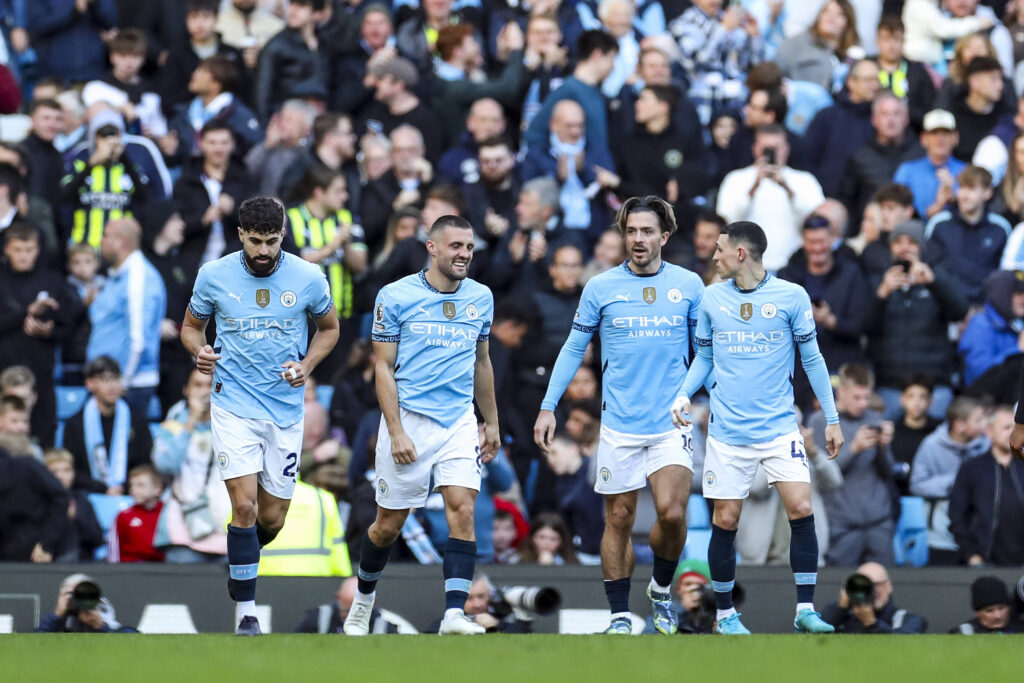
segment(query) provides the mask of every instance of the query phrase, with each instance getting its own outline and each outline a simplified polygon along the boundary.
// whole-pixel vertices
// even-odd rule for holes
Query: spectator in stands
[[[974,618],[951,629],[950,633],[969,635],[997,633],[1019,633],[1019,627],[1011,621],[1011,602],[1008,589],[1002,580],[994,576],[983,576],[976,579],[971,586],[971,604],[975,614]]]
[[[904,382],[900,399],[901,413],[896,417],[893,440],[890,447],[893,455],[894,467],[894,478],[900,496],[910,496],[910,474],[914,458],[922,441],[940,425],[942,420],[930,414],[932,398],[932,385],[929,379],[923,376],[911,376]]]
[[[971,159],[980,141],[990,133],[1004,114],[1003,93],[1003,76],[999,62],[991,57],[975,57],[966,66],[964,73],[967,89],[963,95],[955,98],[950,102],[949,109],[956,119],[959,142],[953,151],[954,156],[961,159]]]
[[[822,613],[823,619],[835,626],[838,633],[857,634],[918,634],[925,633],[927,629],[927,620],[904,609],[897,609],[893,599],[893,585],[884,565],[877,562],[867,562],[857,568],[856,573],[872,582],[874,587],[869,604],[852,604],[845,587],[840,589],[838,601],[827,606]]]
[[[420,79],[414,65],[406,59],[399,57],[376,65],[369,70],[367,80],[375,88],[374,101],[365,107],[358,129],[387,137],[398,127],[408,125],[417,129],[424,139],[426,157],[433,164],[437,163],[445,148],[444,125],[432,106],[418,96],[414,90]],[[460,124],[466,119],[464,114],[457,120]]]
[[[787,119],[788,105],[785,93],[780,89],[770,89],[752,86],[742,109],[742,124],[729,141],[727,170],[731,171],[748,166],[755,161],[752,151],[756,132],[762,126],[777,124],[784,126]],[[786,128],[786,134],[792,150],[799,146],[800,140]]]
[[[134,501],[134,505],[118,513],[109,535],[109,544],[108,561],[112,563],[131,562],[164,562],[164,553],[153,546],[158,520],[164,504],[161,499],[163,484],[159,473],[151,464],[144,464],[132,468],[128,473],[129,493]]]
[[[361,195],[361,181],[356,160],[355,135],[351,118],[347,115],[328,112],[317,115],[313,121],[311,145],[300,153],[298,157],[285,171],[281,179],[277,195],[287,202],[299,201],[295,193],[302,178],[310,168],[317,167],[340,173],[344,176],[349,197],[346,207],[357,216],[359,212],[359,199]]]
[[[1001,215],[1012,225],[1017,226],[1024,218],[1024,134],[1018,132],[1018,128],[1014,124],[1012,141],[1004,148],[1002,153],[1004,174],[995,191],[990,207],[993,212]],[[1011,234],[1012,244],[1008,244],[1002,263],[1005,269],[1012,269],[1022,262],[1020,252],[1020,238],[1024,233]],[[975,156],[977,160],[986,141],[982,141]],[[992,174],[991,164],[979,164]],[[991,136],[987,140],[996,140],[997,144],[1003,144]],[[1024,98],[1022,98],[1022,113],[1024,113]],[[1017,114],[1023,124],[1024,116]]]
[[[676,90],[676,95],[672,121],[675,127],[696,140],[695,144],[703,145],[702,127],[696,109],[684,95],[686,86],[673,76],[671,59],[665,51],[659,47],[646,47],[640,51],[635,72],[628,81],[609,102],[609,135],[612,142],[623,136],[632,134],[636,126],[635,109],[636,99],[647,85],[669,86]]]
[[[843,418],[843,430],[847,439],[836,460],[843,474],[843,486],[824,492],[825,507],[828,517],[830,533],[829,549],[826,558],[829,566],[854,566],[864,562],[893,563],[893,537],[895,529],[891,506],[892,460],[890,448],[894,430],[892,422],[882,422],[880,414],[867,408],[875,380],[867,366],[845,365],[839,371],[840,379],[837,395],[837,407]],[[816,445],[823,451],[825,421],[822,413],[818,412],[810,418],[809,425],[813,430]]]
[[[601,146],[606,159],[610,156],[608,122],[605,99],[600,89],[602,83],[612,71],[619,44],[611,35],[599,30],[588,30],[581,34],[576,46],[577,64],[571,76],[565,79],[562,85],[549,94],[536,116],[531,121],[523,139],[527,148],[546,149],[549,140],[550,122],[556,104],[564,99],[573,99],[583,108],[585,115],[585,128],[593,146]]]
[[[92,328],[86,353],[87,361],[109,356],[117,361],[126,394],[125,399],[134,413],[144,417],[159,381],[160,326],[166,310],[166,291],[159,273],[141,252],[141,227],[133,218],[110,221],[105,228],[100,253],[110,267],[106,283],[89,308],[89,316]]]
[[[329,107],[331,111],[344,113],[357,118],[361,109],[371,101],[374,89],[364,84],[368,71],[372,68],[394,59],[397,55],[390,10],[388,6],[375,2],[362,9],[357,42],[352,46],[333,46],[338,52],[332,59]]]
[[[29,113],[32,123],[32,130],[22,145],[28,160],[27,192],[31,195],[44,198],[50,206],[54,216],[61,216],[61,200],[60,181],[64,172],[62,155],[53,144],[60,132],[64,115],[60,104],[54,100],[34,99],[29,108]]]
[[[1000,405],[989,416],[987,433],[992,445],[989,452],[978,457],[965,460],[959,470],[950,494],[949,507],[950,530],[960,551],[961,560],[970,566],[992,565],[1021,567],[1024,563],[1024,462],[1013,458],[1009,446],[1009,439],[1014,423],[1013,407]]]
[[[499,77],[488,80],[481,70],[483,63],[482,49],[474,34],[472,25],[458,24],[443,27],[438,33],[437,46],[439,57],[434,66],[434,78],[432,90],[432,101],[446,134],[446,138],[451,142],[458,140],[469,112],[471,104],[482,98],[491,98],[508,107],[515,102],[521,76],[524,39],[518,24],[511,22],[498,34],[498,49],[505,57],[505,65]]]
[[[584,266],[581,281],[584,285],[593,277],[622,264],[626,257],[624,240],[620,230],[613,227],[604,231],[596,242],[590,259]]]
[[[0,372],[0,398],[9,397],[16,397],[24,403],[26,415],[26,423],[19,431],[27,436],[34,431],[27,420],[31,415],[38,400],[38,394],[36,390],[36,380],[33,372],[25,365],[9,365]],[[3,428],[3,432],[10,432],[10,427]]]
[[[256,78],[256,110],[262,121],[268,122],[284,101],[293,98],[300,98],[313,95],[326,100],[328,79],[325,49],[321,49],[320,40],[317,33],[317,24],[324,9],[325,0],[291,0],[287,8],[285,28],[271,38],[260,52]]]
[[[16,437],[28,440],[29,446],[27,452],[17,452],[16,455],[35,455],[32,451],[37,450],[31,446],[30,417],[31,409],[27,403],[17,396],[0,396],[0,435],[7,437]]]
[[[43,457],[47,468],[69,494],[69,502],[67,512],[68,523],[59,549],[54,552],[54,562],[90,562],[94,560],[96,548],[104,544],[104,533],[85,490],[71,488],[74,480],[73,456],[65,449],[49,449]]]
[[[294,628],[294,633],[315,633],[344,634],[342,627],[356,593],[358,581],[356,577],[350,577],[343,580],[338,590],[334,595],[335,600],[306,611],[301,620]],[[380,609],[375,607],[372,611],[369,624],[371,634],[398,633],[398,626],[383,616]]]
[[[718,238],[726,224],[726,220],[713,211],[707,210],[698,214],[695,225],[692,250],[692,256],[675,261],[698,274],[706,284],[710,284],[715,276],[715,270],[713,258],[716,251]],[[672,246],[670,241],[668,246]]]
[[[285,102],[279,111],[272,117],[266,127],[264,140],[250,149],[245,158],[245,164],[253,178],[258,180],[258,193],[265,195],[275,195],[281,187],[284,174],[301,155],[306,140],[309,135],[316,111],[312,106],[301,100],[294,99]]]
[[[869,342],[868,348],[878,380],[878,392],[886,404],[885,419],[894,419],[899,412],[902,382],[906,376],[912,374],[926,376],[934,389],[931,415],[941,418],[953,396],[953,375],[959,366],[948,336],[948,325],[964,318],[969,307],[958,278],[941,266],[931,267],[920,259],[924,245],[924,229],[918,220],[899,224],[890,234],[889,241],[893,265],[889,268],[869,301],[865,327]]]
[[[603,518],[604,502],[602,496],[594,491],[592,460],[583,457],[579,445],[565,435],[554,438],[546,454],[547,463],[553,472],[557,509],[567,523],[577,554],[581,556],[599,557],[604,524]]]
[[[501,103],[490,97],[483,97],[473,102],[465,119],[463,132],[454,136],[450,147],[441,158],[438,165],[438,173],[448,182],[461,186],[467,186],[478,181],[480,177],[480,167],[478,157],[480,145],[485,141],[504,134],[506,126],[506,119]]]
[[[755,160],[753,165],[728,173],[718,191],[717,212],[729,222],[744,220],[754,221],[763,227],[768,237],[769,246],[764,256],[764,265],[771,272],[783,267],[799,246],[800,238],[799,230],[806,216],[824,201],[824,196],[817,180],[810,173],[795,170],[787,165],[790,150],[785,129],[779,123],[758,127],[753,148]]]
[[[25,26],[38,58],[40,73],[56,77],[67,83],[82,83],[102,76],[106,66],[105,50],[101,34],[118,26],[118,16],[114,0],[35,0],[25,3]]]
[[[493,252],[515,221],[515,207],[518,200],[521,185],[515,157],[510,141],[501,134],[480,141],[478,151],[478,163],[472,165],[478,168],[477,178],[462,186],[468,208],[470,222],[474,227],[478,236]],[[460,165],[465,169],[470,166],[467,161]]]
[[[79,93],[74,90],[66,90],[59,93],[55,99],[60,104],[63,114],[63,123],[54,141],[54,145],[61,154],[76,147],[85,138],[87,131],[86,124],[86,112]]]
[[[515,556],[513,564],[536,564],[546,566],[557,566],[569,564],[579,564],[568,526],[563,518],[557,513],[548,512],[535,515],[531,520],[531,529]]]
[[[848,0],[828,0],[822,6],[812,26],[805,32],[789,38],[780,45],[775,60],[788,78],[794,81],[807,81],[817,84],[831,92],[837,90],[845,69],[841,69],[851,54],[851,48],[859,48],[860,39],[857,32],[855,13]]]
[[[24,213],[19,207],[24,208],[26,204],[24,191],[25,179],[20,168],[3,160],[4,149],[0,147],[0,239],[12,224],[28,221],[36,227],[38,232],[41,263],[57,265],[59,257],[58,241],[53,231],[52,219],[47,225],[47,230],[33,221],[31,216]],[[39,200],[39,204],[46,205],[44,200]],[[49,206],[45,205],[45,211],[49,212]]]
[[[963,359],[965,384],[970,386],[988,370],[999,365],[1012,356],[1024,352],[1024,278],[1022,271],[995,271],[989,275],[985,282],[985,307],[970,319],[959,341],[958,349]]]
[[[1013,40],[1007,29],[998,18],[995,10],[988,6],[981,6],[980,0],[943,0],[944,8],[949,17],[956,19],[962,19],[974,16],[992,21],[992,26],[983,28],[976,31],[975,35],[980,34],[991,44],[991,54],[999,60],[1003,70],[1008,76],[1012,74],[1014,65],[1013,54]]]
[[[949,530],[948,500],[957,472],[965,460],[984,454],[991,446],[990,440],[984,433],[985,410],[976,399],[962,396],[955,399],[948,408],[945,422],[923,440],[914,458],[911,470],[910,489],[911,494],[925,498],[929,506],[928,518],[929,522],[928,537],[930,551],[929,564],[956,564],[959,558],[955,541]]]
[[[871,123],[874,135],[853,152],[840,180],[840,190],[838,196],[842,198],[851,214],[857,216],[862,214],[865,206],[879,188],[890,183],[897,169],[903,163],[920,157],[925,153],[916,137],[908,134],[908,112],[906,102],[889,91],[884,91],[873,100],[871,107]],[[833,162],[827,158],[825,164]]]
[[[434,176],[433,167],[425,157],[424,138],[420,131],[412,125],[404,124],[394,129],[390,135],[392,168],[365,186],[362,201],[362,215],[367,244],[371,253],[375,253],[382,245],[386,230],[388,219],[392,212],[403,208],[419,206],[424,200]]]
[[[4,323],[0,330],[0,365],[21,364],[30,369],[35,381],[38,402],[32,411],[32,432],[44,447],[52,446],[56,424],[56,409],[53,380],[57,347],[73,333],[83,314],[82,304],[76,293],[64,281],[60,274],[39,262],[40,241],[37,229],[30,223],[18,221],[4,231],[3,253],[6,263],[0,265],[0,302]]]
[[[508,564],[516,552],[516,542],[518,535],[514,516],[508,510],[496,510],[492,526],[492,541],[495,554],[492,563],[501,564]]]
[[[862,59],[853,64],[845,80],[845,89],[837,95],[835,104],[818,112],[808,128],[804,138],[805,159],[810,170],[816,175],[826,196],[833,197],[840,196],[848,161],[861,146],[871,138],[874,121],[872,104],[880,88],[878,66],[872,60]]]
[[[75,458],[75,487],[110,495],[123,495],[129,468],[149,462],[152,440],[145,414],[136,415],[122,398],[124,391],[120,369],[116,361],[108,356],[101,356],[88,363],[85,369],[85,383],[91,397],[79,412],[68,420],[65,426],[63,444]]]
[[[233,94],[239,78],[238,63],[222,55],[215,55],[204,59],[195,67],[187,84],[187,91],[196,97],[181,103],[171,123],[171,134],[160,143],[165,156],[176,161],[178,165],[199,154],[200,132],[207,123],[214,119],[225,120],[235,137],[235,146],[240,156],[244,155],[254,146],[260,143],[264,136],[255,113]]]
[[[991,174],[979,167],[969,165],[957,175],[958,186],[955,192],[955,206],[933,215],[926,228],[925,235],[927,242],[922,258],[930,265],[943,267],[958,276],[970,304],[978,305],[984,300],[983,283],[988,275],[999,268],[1000,260],[1011,229],[1009,223],[1001,216],[986,211],[986,203],[992,197]]]
[[[170,493],[164,505],[161,523],[166,526],[166,545],[161,547],[168,563],[223,562],[227,552],[226,522],[230,514],[230,501],[218,475],[210,429],[210,395],[212,387],[212,378],[193,369],[183,390],[184,398],[170,408],[166,419],[154,433],[153,464],[162,474],[172,478]]]
[[[879,228],[877,238],[867,243],[861,255],[870,286],[877,288],[892,263],[892,256],[889,244],[891,232],[899,225],[911,220],[914,215],[914,196],[907,186],[896,183],[886,183],[877,189],[871,199],[879,206]],[[923,232],[923,224],[919,225]]]
[[[934,0],[906,0],[902,14],[902,20],[906,30],[904,53],[907,59],[919,61],[944,73],[946,68],[946,61],[944,57],[944,41],[991,29],[995,23],[991,18],[974,16],[952,17],[945,15]]]
[[[396,47],[401,55],[412,62],[420,74],[425,75],[431,71],[433,57],[436,53],[436,45],[439,32],[444,27],[452,24],[465,23],[464,18],[479,28],[479,7],[476,2],[460,3],[461,8],[453,11],[453,0],[422,0],[417,11],[416,6],[412,5],[413,14],[410,16],[400,9],[396,18],[398,29],[396,36]]]
[[[120,28],[108,42],[109,57],[113,68],[102,77],[88,82],[82,92],[83,101],[87,108],[104,101],[123,117],[129,132],[150,137],[161,137],[167,134],[167,122],[162,112],[160,97],[156,92],[155,85],[140,74],[147,52],[147,40],[143,31],[137,28]]]
[[[716,108],[739,107],[743,96],[743,78],[751,64],[764,60],[764,44],[760,29],[756,21],[742,6],[734,4],[724,11],[722,0],[696,0],[694,4],[669,24],[669,30],[678,43],[683,67],[690,82],[688,96],[697,107],[702,123],[706,124],[710,121],[712,110]]]
[[[526,27],[526,39],[523,63],[524,72],[519,92],[523,98],[522,107],[522,129],[527,130],[549,94],[560,86],[567,71],[569,45],[575,42],[575,38],[567,38],[563,47],[563,33],[558,18],[550,13],[534,11],[530,13]],[[574,9],[562,4],[559,11],[564,12],[568,7],[576,26],[579,24]]]
[[[24,454],[12,455],[6,448],[0,447],[0,527],[4,532],[0,539],[0,561],[49,563],[60,549],[67,526],[67,512],[70,499],[68,493],[39,460]],[[11,397],[4,401],[18,400]]]
[[[927,155],[919,159],[901,163],[893,177],[893,181],[911,188],[914,198],[914,207],[921,219],[928,219],[943,210],[954,198],[955,178],[967,165],[952,156],[952,151],[959,141],[955,118],[949,111],[933,109],[924,116],[920,141]]]
[[[221,3],[221,8],[217,18],[216,30],[226,44],[241,51],[246,68],[253,69],[257,68],[258,57],[262,48],[285,27],[285,22],[278,16],[266,9],[258,6],[257,0],[231,0],[230,4]]]
[[[878,25],[876,38],[878,53],[875,59],[880,69],[879,76],[882,87],[904,101],[909,114],[909,122],[915,131],[920,131],[924,115],[933,105],[936,94],[935,85],[925,65],[904,56],[905,26],[897,14],[884,15]]]

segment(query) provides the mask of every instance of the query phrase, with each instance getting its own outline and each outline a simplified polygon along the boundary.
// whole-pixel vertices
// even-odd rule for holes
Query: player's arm
[[[580,366],[594,331],[574,323],[573,327],[555,362],[547,389],[534,428],[535,441],[544,453],[553,438],[556,427],[556,420],[553,412],[563,394]]]
[[[415,446],[404,430],[400,418],[397,383],[394,376],[398,347],[398,342],[384,342],[372,341],[376,359],[375,368],[375,384],[378,401],[392,442],[392,456],[397,464],[409,464],[415,461],[417,456]]]
[[[691,424],[688,415],[690,408],[690,399],[700,388],[708,383],[713,371],[713,351],[710,339],[704,340],[696,337],[697,349],[694,360],[688,370],[682,386],[671,408],[670,413],[674,425],[678,427],[685,427]]]
[[[281,366],[286,369],[281,373],[283,378],[293,387],[299,387],[304,385],[306,380],[317,366],[331,351],[338,341],[340,328],[338,318],[332,304],[327,312],[315,318],[316,330],[310,342],[305,356],[301,362],[287,361]]]
[[[476,402],[484,418],[485,426],[483,443],[481,445],[481,458],[484,463],[491,461],[497,454],[500,444],[500,439],[498,417],[495,394],[492,364],[489,357],[489,342],[485,340],[477,343],[476,355],[474,371],[474,392]]]
[[[825,434],[826,438],[826,448],[829,454],[829,460],[837,457],[844,442],[833,394],[831,382],[826,364],[817,344],[816,338],[812,336],[798,341],[802,365],[806,373],[812,388],[826,418]]]
[[[180,333],[180,338],[184,347],[196,360],[198,370],[204,374],[212,374],[215,368],[216,361],[221,358],[207,342],[206,331],[208,319],[201,319],[196,317],[191,310],[187,308]]]

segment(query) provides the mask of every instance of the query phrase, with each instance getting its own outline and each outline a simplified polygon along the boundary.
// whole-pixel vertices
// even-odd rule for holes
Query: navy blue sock
[[[280,528],[271,530],[263,526],[257,521],[255,526],[256,534],[260,548],[262,548],[272,542],[276,537],[280,531]]]
[[[243,602],[255,600],[256,586],[260,556],[260,549],[255,527],[244,528],[228,525],[227,545],[229,568],[229,594],[234,601]]]
[[[818,543],[815,531],[814,518],[813,514],[804,518],[789,520],[791,530],[790,563],[795,578],[797,598],[798,603],[813,603],[817,575],[818,553]]]
[[[360,554],[360,560],[357,574],[358,586],[358,591],[364,595],[368,595],[374,592],[376,585],[389,558],[392,546],[378,547],[371,541],[367,531],[362,540]]]
[[[604,581],[604,587],[610,608],[612,614],[629,613],[629,596],[631,580],[628,576],[627,578]]]
[[[708,549],[708,560],[717,609],[722,610],[733,609],[732,591],[735,583],[736,557],[735,544],[736,530],[727,530],[713,524],[711,538]]]
[[[449,537],[446,544],[443,560],[443,573],[445,581],[445,609],[464,609],[469,593],[475,568],[476,556],[476,542],[457,539]]]
[[[672,579],[678,564],[678,560],[667,560],[655,555],[653,563],[653,576],[654,582],[660,586],[667,586],[671,589]]]

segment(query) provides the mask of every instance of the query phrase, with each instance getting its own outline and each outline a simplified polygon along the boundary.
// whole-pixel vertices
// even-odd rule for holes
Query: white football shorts
[[[669,465],[680,465],[693,472],[692,444],[692,427],[653,435],[633,435],[621,433],[602,425],[600,431],[600,439],[597,451],[597,475],[594,490],[601,495],[619,494],[644,488],[646,481],[652,474]]]
[[[303,419],[283,429],[271,421],[239,417],[213,404],[211,410],[212,440],[217,464],[222,481],[257,473],[259,486],[272,495],[284,499],[291,499],[299,466],[303,432]]]
[[[809,469],[805,453],[803,437],[798,430],[764,443],[745,445],[731,445],[723,443],[709,436],[707,440],[703,479],[703,497],[714,499],[746,499],[758,465],[763,465],[770,485],[777,482],[799,482],[810,483]]]
[[[424,506],[430,492],[430,483],[433,476],[434,490],[448,485],[480,490],[482,464],[479,445],[479,433],[474,411],[471,406],[451,427],[445,427],[428,417],[400,408],[400,418],[403,428],[416,448],[417,458],[412,464],[397,464],[392,455],[392,444],[385,419],[381,417],[375,454],[377,482],[376,501],[380,507],[393,510],[416,509]]]

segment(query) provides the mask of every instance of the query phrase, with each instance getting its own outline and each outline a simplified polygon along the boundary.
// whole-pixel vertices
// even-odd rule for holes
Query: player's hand
[[[1009,445],[1012,453],[1016,458],[1024,460],[1024,452],[1021,451],[1024,449],[1024,424],[1015,424],[1010,436]]]
[[[281,365],[285,369],[280,374],[281,379],[288,382],[292,388],[296,388],[301,387],[305,384],[307,377],[306,369],[302,363],[294,361],[287,361]]]
[[[690,426],[691,422],[689,418],[690,405],[690,401],[688,397],[681,395],[673,402],[670,411],[670,415],[675,427],[680,428]]]
[[[204,374],[211,375],[215,369],[216,361],[220,359],[220,355],[215,353],[211,345],[205,345],[199,352],[196,358],[197,369]]]
[[[534,426],[534,438],[536,443],[542,452],[546,454],[554,435],[556,427],[556,420],[553,412],[549,410],[540,410]]]
[[[495,458],[500,447],[500,439],[499,428],[497,424],[489,424],[485,423],[480,442],[481,456],[482,463],[487,463]]]
[[[411,439],[404,432],[397,435],[392,435],[392,456],[396,464],[411,464],[416,461],[417,455],[415,447]]]
[[[827,425],[825,429],[826,443],[826,448],[828,452],[830,460],[837,457],[845,441],[840,425],[839,423]]]

